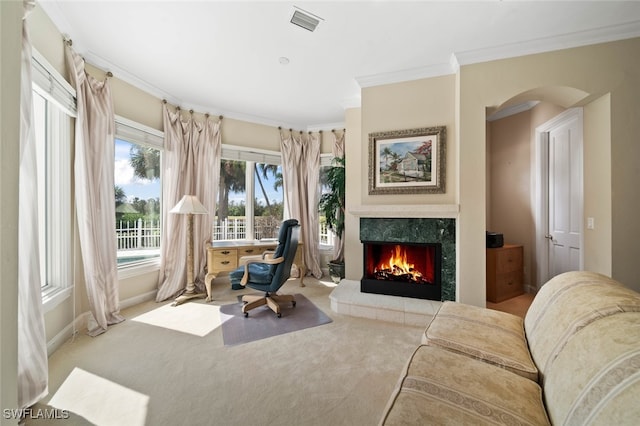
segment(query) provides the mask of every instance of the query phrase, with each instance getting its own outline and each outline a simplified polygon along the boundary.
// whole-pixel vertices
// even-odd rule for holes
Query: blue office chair
[[[294,295],[281,295],[275,294],[285,282],[289,279],[299,240],[300,226],[296,219],[290,219],[283,222],[280,229],[278,239],[278,245],[274,252],[267,252],[259,259],[251,259],[243,266],[230,273],[231,284],[238,284],[265,292],[265,296],[251,295],[242,296],[243,305],[241,310],[247,318],[250,310],[265,304],[277,314],[279,319],[281,315],[281,304],[290,303],[295,307],[296,303]]]

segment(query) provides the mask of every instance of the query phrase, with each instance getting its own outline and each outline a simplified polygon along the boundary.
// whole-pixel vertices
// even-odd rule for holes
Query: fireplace
[[[362,241],[364,248],[364,271],[361,286],[361,292],[434,300],[442,300],[442,287],[441,283],[442,267],[442,245],[438,243],[419,243],[397,242]]]
[[[365,243],[383,245],[394,245],[398,244],[415,247],[433,245],[435,250],[434,263],[434,280],[439,287],[438,291],[432,286],[426,286],[429,300],[456,301],[456,239],[455,234],[456,224],[454,218],[447,218],[409,217],[405,218],[393,217],[360,217],[360,240],[363,244],[363,253]],[[383,287],[392,288],[388,283],[370,283],[371,278],[367,277],[365,272],[362,277],[366,282],[365,288],[370,284],[375,288]],[[406,284],[395,283],[401,288],[409,288],[411,293],[417,285],[410,283]],[[366,254],[362,269],[366,272]],[[371,290],[363,290],[361,281],[361,292],[371,292]],[[408,297],[416,297],[411,295],[404,295]]]

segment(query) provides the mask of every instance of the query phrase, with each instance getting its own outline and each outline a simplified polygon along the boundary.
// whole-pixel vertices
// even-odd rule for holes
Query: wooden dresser
[[[494,303],[497,303],[524,293],[524,284],[523,249],[523,245],[517,245],[505,244],[503,247],[486,249],[486,292],[487,300]]]
[[[207,273],[205,279],[205,284],[207,292],[207,296],[206,301],[211,301],[211,288],[212,282],[220,272],[228,272],[237,269],[240,265],[240,259],[245,256],[253,256],[260,255],[267,250],[274,250],[278,243],[275,241],[235,241],[215,242],[207,248]],[[298,268],[300,272],[300,280],[301,286],[304,286],[303,279],[306,269],[304,262],[302,250],[303,243],[299,242],[294,263]]]

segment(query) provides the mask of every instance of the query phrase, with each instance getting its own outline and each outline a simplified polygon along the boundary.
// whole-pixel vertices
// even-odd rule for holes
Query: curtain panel
[[[160,271],[156,301],[160,302],[177,296],[185,290],[187,269],[186,261],[187,243],[187,228],[185,216],[168,213],[180,200],[184,195],[195,195],[209,212],[205,215],[194,215],[194,278],[197,289],[202,292],[204,288],[204,277],[206,273],[206,248],[211,239],[212,223],[215,212],[222,143],[221,138],[221,122],[215,122],[205,115],[203,122],[195,119],[192,112],[187,119],[183,119],[179,108],[173,113],[165,102],[163,109],[164,142],[163,165],[163,216]]]
[[[119,297],[117,275],[115,220],[114,169],[114,152],[115,146],[114,135],[115,125],[113,105],[109,80],[99,81],[86,73],[84,60],[67,44],[65,48],[67,65],[71,75],[71,83],[76,88],[77,104],[77,112],[75,134],[75,161],[74,165],[75,185],[75,200],[81,251],[84,265],[85,284],[91,312],[88,328],[88,335],[95,336],[104,333],[110,325],[118,323],[124,320],[119,311]]]
[[[32,1],[24,1],[24,14],[22,26],[21,105],[19,183],[21,189],[19,193],[19,202],[18,285],[18,371],[17,375],[19,408],[29,407],[48,394],[48,363],[42,301],[39,248],[38,221],[38,185],[36,156],[37,154],[32,105],[32,51],[26,17],[36,4]]]
[[[281,140],[282,168],[285,194],[288,217],[298,219],[301,225],[301,239],[303,243],[305,264],[309,273],[316,278],[322,278],[322,273],[319,261],[319,238],[318,234],[319,224],[318,204],[319,196],[320,139],[318,134],[287,131],[280,129]]]

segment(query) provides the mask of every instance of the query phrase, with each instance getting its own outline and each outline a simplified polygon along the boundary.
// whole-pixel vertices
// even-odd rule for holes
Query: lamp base
[[[191,292],[193,293],[186,292],[181,295],[177,297],[171,305],[172,306],[177,306],[182,304],[192,299],[199,298],[206,298],[208,294],[204,293],[199,293]]]

